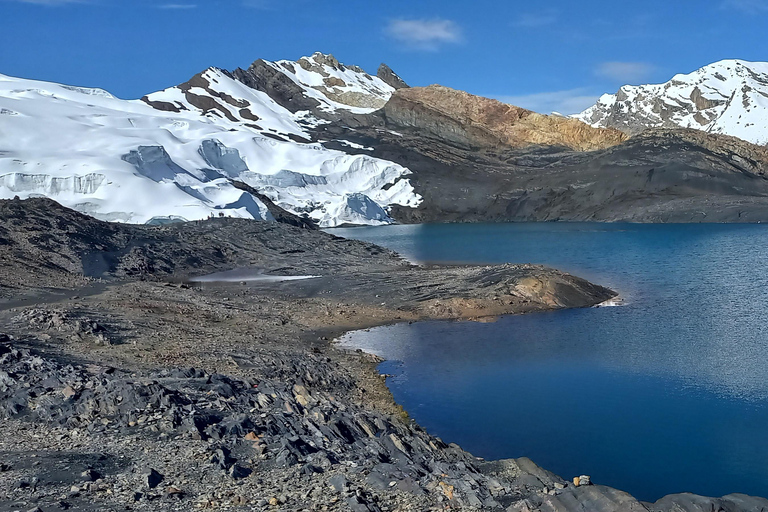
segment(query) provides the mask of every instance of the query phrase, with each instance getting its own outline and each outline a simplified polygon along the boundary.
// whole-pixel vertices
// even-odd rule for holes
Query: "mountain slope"
[[[559,116],[548,116],[486,98],[438,85],[397,90],[382,111],[388,123],[396,128],[409,129],[456,144],[471,147],[503,146],[512,147],[523,147],[532,145],[563,146],[579,151],[586,151],[608,147],[624,141],[626,137],[622,132],[611,129],[593,128],[581,122]]]
[[[523,147],[493,146],[474,148],[429,135],[420,130],[401,130],[385,122],[380,126],[353,129],[330,125],[319,128],[359,144],[372,147],[374,156],[407,165],[413,172],[411,182],[423,201],[416,209],[393,207],[392,215],[398,221],[408,223],[439,222],[535,221],[666,222],[768,222],[768,149],[733,137],[687,129],[653,129],[611,147],[590,152],[577,151],[561,146],[528,145]]]
[[[267,94],[236,79],[234,74],[211,67],[182,85],[148,95],[140,101],[121,100],[104,91],[0,76],[0,198],[48,196],[63,204],[102,219],[137,223],[160,222],[176,218],[190,220],[216,215],[272,220],[266,205],[256,197],[231,185],[232,178],[251,186],[279,206],[295,214],[305,215],[321,226],[345,224],[378,224],[392,222],[386,211],[391,205],[414,206],[420,201],[407,180],[408,168],[364,155],[351,155],[312,143],[307,128],[322,122],[309,111],[290,112]],[[369,93],[372,105],[382,102],[395,89],[355,68],[340,72],[344,79],[355,84],[345,88],[335,81],[321,93],[309,82],[329,71],[329,64],[315,64],[309,72],[297,63],[297,76],[309,84],[295,86],[316,98],[329,96],[316,110],[327,113],[348,108],[362,115],[375,107],[352,107],[335,100],[363,103],[362,97]],[[359,84],[370,82],[368,90]]]
[[[735,136],[760,145],[768,144],[768,63],[733,60],[724,60],[704,67],[687,75],[679,74],[664,84],[633,86],[625,85],[615,94],[604,94],[596,104],[575,117],[593,126],[617,128],[633,135],[647,128],[658,127],[673,128],[677,127],[698,129],[708,132]]]

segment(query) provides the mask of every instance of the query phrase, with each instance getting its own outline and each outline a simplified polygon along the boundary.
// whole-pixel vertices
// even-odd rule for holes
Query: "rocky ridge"
[[[558,116],[547,116],[489,99],[437,85],[422,88],[418,87],[398,90],[382,110],[388,124],[397,129],[404,128],[417,131],[421,134],[453,144],[470,148],[487,147],[503,147],[518,148],[535,145],[564,147],[578,151],[588,151],[607,148],[623,142],[627,137],[620,132],[610,129],[594,129],[581,122]]]
[[[321,129],[348,140],[373,147],[376,156],[406,164],[414,172],[411,182],[424,200],[417,209],[393,208],[391,216],[404,223],[434,222],[527,221],[672,222],[768,222],[768,185],[764,173],[767,160],[764,148],[736,138],[693,130],[655,130],[633,137],[618,145],[599,151],[579,152],[555,146],[501,147],[472,149],[422,134],[419,130],[403,130],[382,121],[377,127],[352,129],[329,125]]]
[[[233,72],[233,77],[244,84],[257,90],[266,92],[274,101],[293,113],[304,111],[321,120],[337,119],[351,114],[366,114],[382,107],[388,100],[395,89],[403,87],[405,83],[384,63],[379,69],[381,76],[369,74],[358,66],[341,64],[333,55],[317,52],[310,56],[301,58],[296,61],[283,60],[272,62],[261,59],[257,60],[247,69],[238,69]]]

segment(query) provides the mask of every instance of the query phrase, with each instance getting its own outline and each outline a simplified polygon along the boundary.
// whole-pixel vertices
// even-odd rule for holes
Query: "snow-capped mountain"
[[[332,56],[316,53],[309,57],[303,57],[295,62],[283,60],[268,64],[285,75],[302,88],[307,96],[320,102],[320,109],[327,112],[333,112],[339,109],[345,109],[355,113],[369,113],[384,106],[395,89],[377,76],[372,76],[357,66],[345,66]]]
[[[595,127],[612,127],[634,134],[651,127],[673,128],[678,127],[699,129],[707,132],[731,135],[761,145],[768,144],[768,63],[750,62],[739,60],[723,60],[704,67],[687,75],[680,74],[675,76],[668,82],[661,84],[621,87],[617,93],[603,95],[596,104],[575,117]]]
[[[271,217],[264,203],[233,186],[229,179],[241,180],[292,213],[305,214],[325,227],[346,223],[377,224],[391,222],[386,210],[390,205],[417,206],[420,200],[407,178],[411,171],[397,164],[364,155],[350,155],[312,142],[307,128],[324,122],[310,110],[288,110],[262,91],[237,79],[236,74],[212,67],[182,85],[148,95],[140,100],[121,100],[104,91],[8,77],[0,74],[0,198],[48,196],[64,205],[102,219],[137,223],[156,222],[176,218],[192,220],[218,214],[267,220]],[[384,103],[395,88],[357,68],[343,66],[330,56],[318,54],[292,62],[268,63],[298,91],[325,112],[370,113]]]

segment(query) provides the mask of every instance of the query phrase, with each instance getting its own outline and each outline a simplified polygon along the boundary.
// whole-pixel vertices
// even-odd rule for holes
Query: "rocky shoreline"
[[[666,497],[655,504],[640,503],[626,493],[598,485],[574,485],[524,459],[486,462],[425,432],[395,403],[376,367],[378,360],[364,353],[338,350],[329,341],[345,331],[389,323],[434,318],[459,319],[593,305],[615,296],[614,292],[561,272],[532,265],[414,267],[385,249],[291,226],[225,219],[163,227],[111,225],[83,216],[45,200],[0,202],[0,419],[0,511],[61,510],[384,510],[653,510],[762,510],[767,500],[737,495],[715,500],[688,495]],[[275,275],[322,275],[304,281],[188,284],[188,277],[253,265]]]

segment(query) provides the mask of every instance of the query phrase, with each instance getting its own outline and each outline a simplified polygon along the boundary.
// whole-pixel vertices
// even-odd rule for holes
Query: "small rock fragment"
[[[183,497],[184,493],[182,490],[174,486],[169,486],[166,490],[166,491],[169,496],[182,497]]]
[[[452,500],[454,496],[454,486],[450,485],[445,482],[441,481],[439,484],[445,496],[448,500]]]

